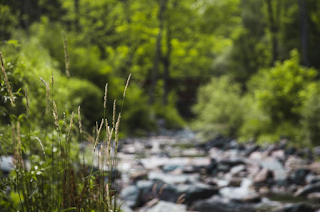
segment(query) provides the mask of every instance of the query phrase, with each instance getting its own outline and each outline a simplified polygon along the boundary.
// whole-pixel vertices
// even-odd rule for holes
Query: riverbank
[[[122,141],[119,156],[121,160],[119,167],[122,174],[122,187],[121,197],[124,201],[126,211],[146,211],[150,212],[171,211],[198,211],[202,212],[211,211],[226,212],[249,211],[291,211],[312,212],[320,210],[320,163],[315,160],[319,153],[319,148],[301,150],[287,146],[288,141],[282,140],[275,144],[263,147],[253,143],[241,144],[234,140],[219,137],[206,143],[200,144],[194,134],[189,131],[149,137],[142,139],[129,139]]]

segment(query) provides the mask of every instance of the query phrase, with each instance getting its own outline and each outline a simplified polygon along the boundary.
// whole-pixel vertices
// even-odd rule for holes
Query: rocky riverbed
[[[242,144],[233,139],[229,139],[219,136],[204,143],[200,142],[191,131],[186,130],[178,132],[163,131],[160,135],[143,138],[132,138],[120,141],[118,156],[119,160],[119,174],[117,174],[121,191],[120,197],[123,201],[122,211],[127,212],[137,211],[142,212],[242,212],[320,212],[320,147],[299,149],[290,146],[288,140],[281,140],[274,144],[261,146],[253,142]],[[0,166],[2,174],[6,175],[13,169],[12,156],[1,156],[0,161]],[[93,148],[85,143],[80,146],[82,150]],[[98,160],[92,164],[98,168]]]
[[[121,142],[121,148],[118,154],[120,161],[119,168],[122,173],[121,185],[122,185],[121,197],[124,201],[123,210],[127,212],[131,211],[156,212],[184,212],[188,211],[211,212],[274,211],[281,212],[320,212],[320,163],[314,159],[320,156],[320,148],[308,149],[297,149],[289,146],[287,140],[282,140],[275,144],[262,147],[252,142],[247,144],[240,144],[235,140],[218,137],[205,143],[198,143],[196,138],[192,132],[186,130],[178,133],[169,133],[159,136],[153,136],[143,139],[128,139]]]

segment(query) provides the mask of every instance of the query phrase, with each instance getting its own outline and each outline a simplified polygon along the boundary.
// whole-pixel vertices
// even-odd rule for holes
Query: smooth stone
[[[295,196],[306,196],[311,193],[316,192],[320,192],[320,182],[319,181],[318,183],[307,185],[300,189],[295,193]]]
[[[287,175],[285,170],[283,166],[277,159],[270,157],[268,157],[260,162],[261,166],[270,170],[273,171],[274,175],[274,179],[277,180],[285,180]]]
[[[149,209],[145,212],[186,212],[187,210],[187,206],[182,204],[177,204],[169,202],[161,201],[160,200],[157,204],[150,209]]]

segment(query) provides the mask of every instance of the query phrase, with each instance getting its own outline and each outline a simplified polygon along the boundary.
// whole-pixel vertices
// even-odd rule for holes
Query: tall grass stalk
[[[69,116],[64,113],[63,124],[60,124],[58,113],[58,109],[54,97],[54,79],[52,74],[50,86],[45,80],[40,78],[45,86],[46,92],[46,108],[42,122],[50,121],[48,129],[42,129],[41,135],[31,132],[31,111],[27,88],[25,85],[24,90],[26,101],[26,122],[28,126],[27,131],[28,136],[22,136],[23,132],[19,118],[11,121],[12,135],[12,144],[14,156],[15,172],[14,179],[15,191],[18,195],[19,199],[19,205],[15,205],[16,211],[36,212],[41,211],[96,211],[119,212],[118,195],[119,190],[117,181],[118,169],[118,160],[117,155],[118,151],[120,122],[122,114],[123,104],[131,75],[130,74],[125,86],[120,112],[117,114],[117,107],[116,100],[113,101],[112,114],[112,122],[108,124],[107,113],[107,83],[105,87],[105,93],[103,102],[104,112],[104,116],[99,124],[97,123],[95,128],[94,137],[90,136],[85,130],[82,125],[81,114],[81,106],[78,107],[78,119],[79,125],[77,129],[79,137],[74,137],[75,133],[74,126],[74,112]],[[83,141],[83,137],[93,145],[91,171],[87,173],[85,154],[75,156],[73,148],[71,150],[71,145],[75,145],[74,141]],[[31,165],[29,172],[25,163],[27,158],[23,155],[28,152]],[[79,172],[74,164],[79,164],[84,169]],[[105,129],[106,136],[100,142],[100,136]],[[96,157],[98,171],[93,171]],[[47,112],[52,109],[52,115]],[[70,121],[66,125],[66,119]],[[65,136],[63,143],[62,136]]]
[[[2,73],[4,77],[4,81],[8,92],[9,93],[12,106],[14,106],[14,98],[12,90],[7,76],[4,65],[3,59],[2,52],[0,52],[0,56],[1,66]]]
[[[64,48],[65,62],[65,70],[67,78],[71,77],[70,76],[69,67],[69,58],[68,49],[67,40],[64,32],[62,31],[63,40],[64,44]]]

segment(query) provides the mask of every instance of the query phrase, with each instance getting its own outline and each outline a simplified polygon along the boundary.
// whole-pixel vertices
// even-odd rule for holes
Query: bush
[[[245,108],[243,106],[243,102],[241,96],[241,90],[240,85],[234,82],[228,77],[224,76],[219,78],[213,78],[210,83],[206,85],[199,88],[198,95],[197,103],[194,107],[193,110],[197,117],[197,119],[194,124],[194,128],[202,133],[206,137],[210,138],[214,136],[219,133],[225,135],[236,135],[243,121],[243,112]]]
[[[263,138],[269,138],[273,140],[277,139],[281,136],[289,137],[294,140],[298,140],[299,125],[302,115],[302,109],[304,104],[304,100],[301,95],[309,84],[316,78],[316,72],[314,69],[301,67],[299,63],[299,53],[294,49],[291,53],[291,58],[282,63],[278,62],[274,68],[262,70],[257,74],[252,77],[248,84],[248,97],[251,107],[251,112],[245,114],[245,123],[241,130],[242,131],[241,135],[251,136],[260,140]]]
[[[172,91],[168,96],[168,104],[164,106],[162,103],[163,102],[156,102],[153,108],[153,110],[155,113],[156,118],[164,119],[165,120],[164,127],[167,129],[179,129],[185,125],[185,123],[181,116],[180,115],[175,105],[176,97],[176,96]]]
[[[303,140],[305,144],[320,145],[320,84],[318,83],[313,83],[309,85],[305,91],[301,93],[301,97],[304,99],[303,106],[301,114],[302,114],[302,118],[301,122],[302,126],[302,136],[301,140]]]
[[[52,59],[47,50],[43,48],[39,48],[40,44],[38,39],[32,36],[28,41],[22,40],[21,49],[17,53],[16,63],[14,65],[14,73],[22,77],[24,85],[25,83],[29,91],[30,108],[33,108],[31,115],[35,121],[41,121],[41,126],[45,126],[45,123],[41,114],[41,112],[46,110],[47,101],[46,92],[46,87],[42,81],[41,83],[40,76],[47,83],[52,91],[51,82],[52,73],[55,79],[54,80],[53,93],[48,98],[53,98],[58,100],[56,102],[58,107],[68,111],[75,108],[79,105],[83,107],[85,119],[88,120],[98,120],[102,114],[100,103],[103,96],[102,91],[96,86],[88,81],[74,78],[67,79],[64,73],[61,73],[57,67],[57,62],[53,59]]]

